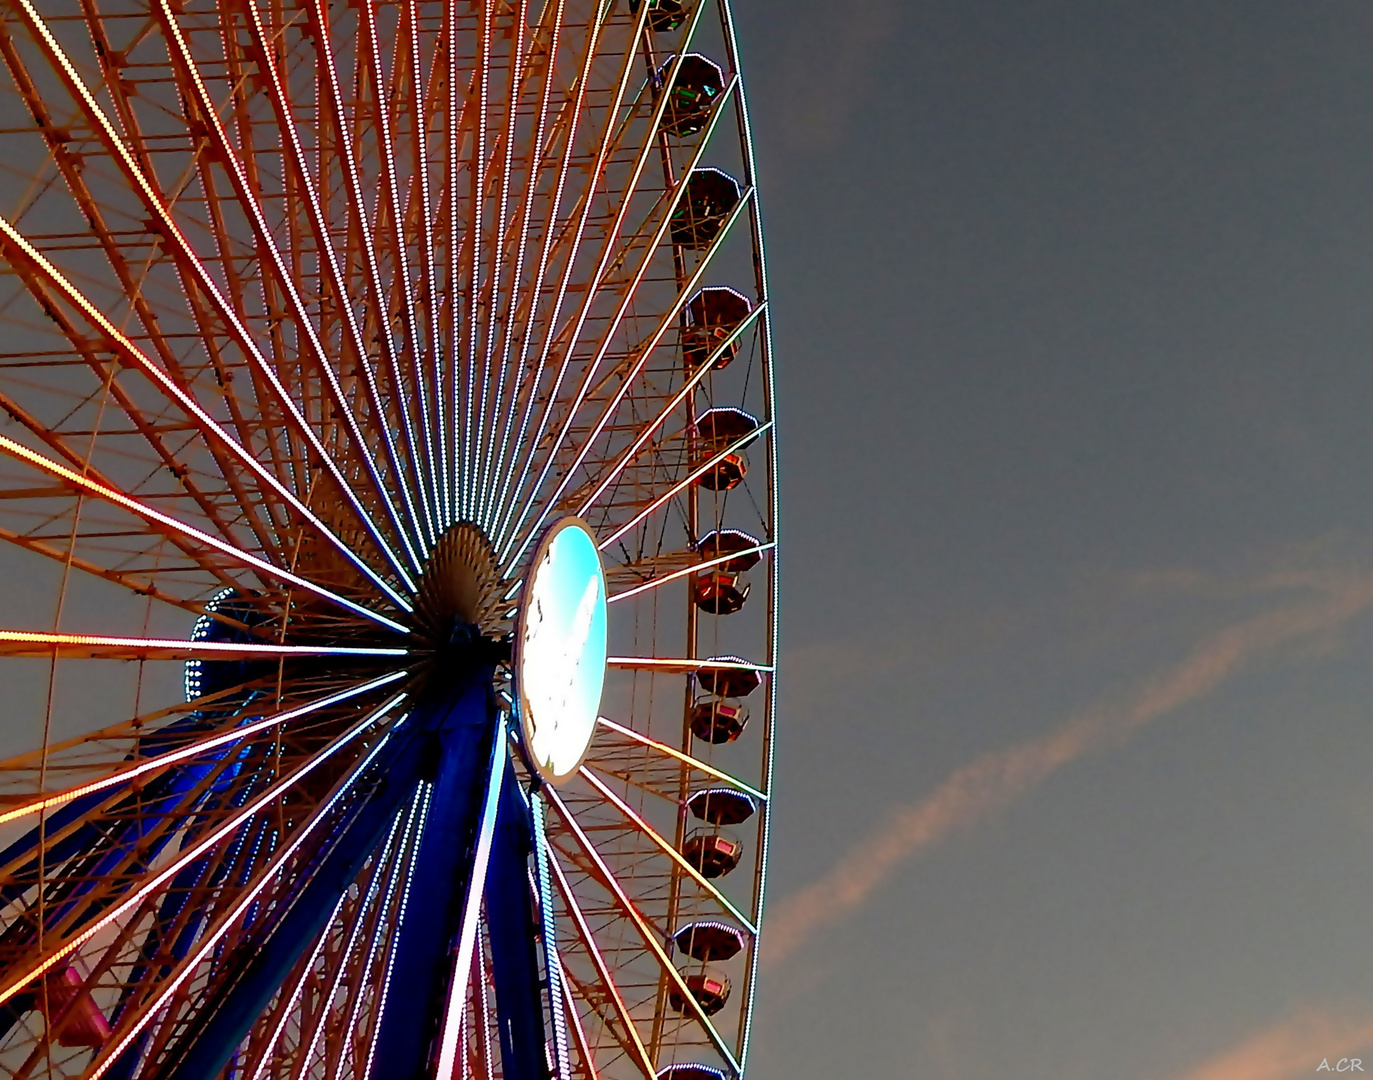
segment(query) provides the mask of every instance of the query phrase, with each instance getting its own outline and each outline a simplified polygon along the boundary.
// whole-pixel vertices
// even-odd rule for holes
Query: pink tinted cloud
[[[769,913],[763,937],[763,961],[772,966],[787,959],[819,931],[853,913],[901,866],[958,832],[969,829],[1038,787],[1056,771],[1093,751],[1120,745],[1140,728],[1206,695],[1237,674],[1247,662],[1289,644],[1337,628],[1373,606],[1373,580],[1347,577],[1319,581],[1320,599],[1286,606],[1237,622],[1202,639],[1184,660],[1151,676],[1132,694],[1113,704],[1101,704],[1071,717],[1045,735],[982,755],[961,767],[919,802],[898,807],[885,824],[862,840],[817,881],[778,902]]]
[[[1198,1065],[1174,1076],[1171,1080],[1292,1080],[1313,1076],[1358,1076],[1350,1061],[1361,1058],[1363,1074],[1373,1073],[1373,1018],[1365,1012],[1360,1015],[1304,1009],[1248,1036],[1234,1046]],[[1329,1063],[1329,1072],[1320,1068],[1323,1062]],[[1342,1060],[1345,1064],[1344,1072],[1337,1072]]]

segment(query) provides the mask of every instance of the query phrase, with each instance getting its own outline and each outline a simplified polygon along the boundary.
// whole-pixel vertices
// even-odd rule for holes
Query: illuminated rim
[[[594,534],[582,519],[569,516],[549,528],[531,558],[521,595],[514,650],[514,678],[522,738],[528,759],[544,779],[560,785],[576,774],[586,756],[595,733],[605,674],[607,611],[605,572]],[[577,673],[584,676],[572,717],[542,718],[561,729],[563,724],[572,723],[567,738],[574,740],[575,754],[565,752],[561,763],[548,756],[548,750],[563,749],[546,747],[548,737],[540,733],[541,694],[530,695],[539,680],[557,677],[552,671],[540,666],[529,639],[539,603],[551,599],[546,587],[555,584],[548,579],[557,572],[556,554],[560,550],[574,557],[582,557],[594,564],[594,573],[584,586],[575,581],[572,595],[584,598],[591,595],[591,582],[595,585],[590,611],[585,614],[589,633],[579,644],[581,652],[576,665]],[[580,663],[583,658],[595,658],[594,674]],[[584,571],[585,566],[577,566],[573,572]]]

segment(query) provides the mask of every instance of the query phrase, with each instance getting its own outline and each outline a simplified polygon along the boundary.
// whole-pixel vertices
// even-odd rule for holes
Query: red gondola
[[[684,980],[689,991],[706,1015],[712,1015],[722,1009],[726,1003],[731,989],[730,980],[725,976],[711,972],[688,975]],[[686,1005],[684,998],[676,986],[669,991],[669,1002],[674,1009],[680,1012],[685,1011]]]
[[[701,740],[716,745],[734,741],[743,731],[749,719],[748,709],[737,700],[706,696],[693,703],[690,720],[690,725],[694,735]]]
[[[734,290],[726,287],[708,287],[698,292],[688,305],[689,324],[682,332],[683,356],[688,369],[694,371],[706,363],[710,356],[751,313],[752,305],[748,299]],[[713,366],[716,371],[727,366],[738,353],[738,341],[723,347]]]
[[[690,835],[683,847],[683,856],[704,878],[714,878],[726,875],[738,866],[743,854],[743,843],[730,834],[720,831],[708,832],[701,830]]]

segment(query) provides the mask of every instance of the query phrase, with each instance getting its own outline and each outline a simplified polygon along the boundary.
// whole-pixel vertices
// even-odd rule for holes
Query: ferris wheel
[[[0,0],[0,778],[0,1076],[181,1080],[289,1078],[720,1080],[741,1076],[748,1049],[766,865],[775,691],[776,523],[773,376],[761,230],[745,99],[729,0]]]

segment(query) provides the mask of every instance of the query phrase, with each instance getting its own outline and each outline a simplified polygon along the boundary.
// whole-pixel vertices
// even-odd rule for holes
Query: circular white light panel
[[[558,784],[576,772],[594,734],[604,683],[607,648],[606,592],[603,565],[593,536],[583,520],[569,516],[552,527],[539,544],[526,579],[520,603],[516,642],[515,671],[523,737],[530,759],[545,779]]]

